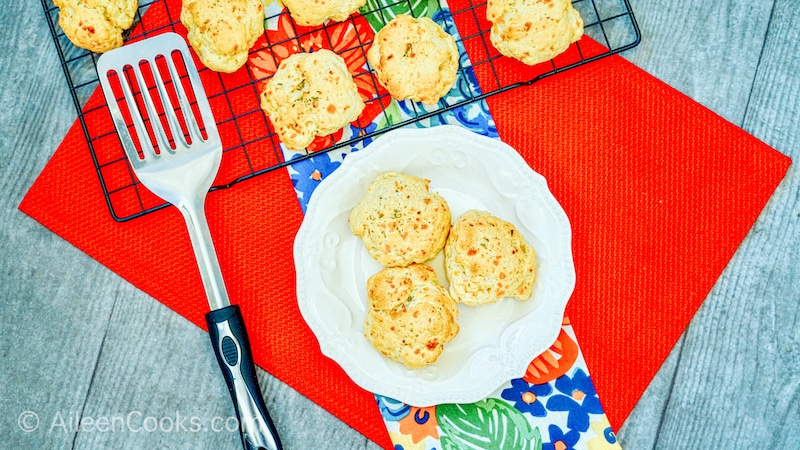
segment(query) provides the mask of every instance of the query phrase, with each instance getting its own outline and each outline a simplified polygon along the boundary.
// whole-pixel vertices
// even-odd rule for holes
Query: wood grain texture
[[[227,419],[235,413],[206,333],[126,282],[19,211],[17,206],[77,116],[38,0],[4,4],[0,22],[0,43],[4,49],[0,66],[0,188],[0,300],[0,399],[0,434],[3,438],[2,448],[81,448],[240,448],[238,430],[228,431],[218,419],[217,431],[211,430],[213,418]],[[259,368],[260,384],[286,448],[377,448],[363,436]],[[39,414],[39,429],[30,433],[22,432],[17,419],[27,410]],[[88,431],[76,432],[76,418],[109,419],[109,425],[92,425]],[[202,428],[195,432],[191,419],[197,418]],[[154,420],[162,422],[151,432]]]
[[[5,448],[238,448],[238,433],[208,430],[212,418],[229,418],[233,411],[205,333],[127,283],[17,210],[17,205],[75,118],[75,111],[38,1],[8,2],[0,16],[0,59],[0,202],[0,348],[0,434]],[[800,181],[793,167],[618,435],[625,449],[746,448],[796,448],[800,438],[800,226]],[[795,160],[800,159],[800,65],[795,48],[800,39],[800,13],[794,0],[747,2],[743,0],[700,1],[630,0],[642,31],[642,44],[623,56]],[[262,390],[287,449],[365,449],[377,446],[264,371],[259,371]],[[62,428],[56,418],[58,412],[67,424],[71,417],[130,417],[129,425],[143,427],[145,419],[165,420],[156,431],[124,432],[77,431]],[[38,412],[41,426],[31,434],[23,432],[16,421],[23,411]],[[205,431],[190,431],[192,417],[198,418]],[[181,416],[186,430],[176,428]]]
[[[800,189],[796,170],[793,166],[686,331],[684,336],[619,433],[624,448],[747,448],[755,444],[770,448],[796,448],[800,438],[800,356],[798,352],[798,311],[800,307],[800,278],[797,270],[800,253],[800,230],[798,226]],[[741,17],[756,22],[744,27],[726,27],[715,31],[716,36],[744,43],[764,31],[764,38],[751,43],[748,61],[736,62],[727,74],[720,70],[710,71],[709,76],[729,85],[709,84],[700,91],[682,84],[688,79],[704,76],[675,63],[689,73],[671,79],[676,86],[796,161],[800,154],[798,139],[800,132],[800,67],[793,48],[800,38],[800,16],[794,1],[745,5],[758,11]],[[654,61],[636,61],[639,66],[658,74],[662,69],[647,67]],[[731,25],[739,23],[735,18],[727,18]],[[734,49],[731,45],[723,43],[720,47]],[[768,15],[761,10],[768,6]]]
[[[661,0],[631,0],[632,8],[642,33],[641,44],[624,54],[625,58],[737,125],[741,125],[751,87],[771,15],[772,1],[747,2],[740,0],[726,0],[711,2],[692,0],[673,2]]]

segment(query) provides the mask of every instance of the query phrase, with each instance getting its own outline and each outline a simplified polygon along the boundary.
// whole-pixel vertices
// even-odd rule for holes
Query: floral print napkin
[[[324,29],[302,28],[292,23],[280,4],[273,0],[266,10],[267,21],[265,34],[257,41],[248,61],[249,68],[255,77],[262,79],[272,76],[283,59],[301,51],[310,52],[323,48],[334,51],[343,57],[366,104],[357,124],[352,124],[331,135],[317,138],[307,149],[313,152],[367,133],[439,110],[477,96],[481,91],[465,50],[457,38],[461,67],[468,68],[460,72],[454,88],[434,106],[410,101],[395,102],[381,85],[375,82],[368,70],[362,42],[372,42],[377,31],[397,13],[408,13],[410,6],[415,17],[428,16],[452,35],[459,36],[446,4],[425,0],[397,3],[390,0],[369,0],[363,11],[374,11],[365,15],[355,15],[345,22],[327,24]],[[310,193],[322,178],[337,168],[349,152],[359,150],[373,141],[368,138],[348,147],[324,153],[288,166],[304,213]],[[485,101],[477,101],[417,121],[409,126],[428,127],[443,124],[459,125],[486,136],[497,137],[497,131]],[[297,159],[302,153],[284,150],[285,160]]]
[[[330,136],[317,138],[307,150],[313,151],[422,115],[476,96],[480,90],[446,3],[423,0],[396,3],[389,0],[368,0],[362,15],[354,15],[349,21],[328,25],[325,29],[305,31],[293,25],[277,0],[268,5],[266,31],[249,58],[248,65],[255,75],[264,78],[274,74],[280,61],[299,51],[311,52],[323,48],[335,51],[343,57],[367,105],[358,122]],[[416,407],[376,394],[376,401],[396,450],[502,449],[561,450],[575,449],[604,450],[621,449],[601,405],[569,321],[565,318],[558,339],[547,351],[533,360],[523,377],[509,381],[484,400],[471,404],[445,404],[428,407]],[[396,14],[410,12],[417,17],[428,16],[457,38],[462,68],[455,86],[437,105],[427,106],[410,101],[396,102],[369,75],[360,42],[371,42],[378,30]],[[349,147],[319,154],[287,166],[302,209],[305,213],[308,200],[319,182],[339,167],[348,154],[371,143],[369,138]],[[456,124],[482,135],[498,138],[494,123],[485,101],[476,101],[419,121],[407,126],[428,127],[444,124]],[[301,155],[284,149],[285,160],[296,159]]]
[[[561,332],[555,343],[544,353],[532,361],[523,377],[509,381],[484,400],[471,404],[445,404],[422,408],[408,405],[382,396],[376,396],[377,402],[396,450],[507,449],[521,449],[566,450],[571,449],[606,450],[621,449],[601,405],[569,321],[565,317]]]

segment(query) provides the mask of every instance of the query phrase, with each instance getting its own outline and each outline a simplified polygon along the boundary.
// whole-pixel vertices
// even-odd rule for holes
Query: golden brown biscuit
[[[342,22],[366,3],[366,0],[283,0],[284,7],[286,6],[295,22],[300,25],[305,26],[317,26],[323,24],[326,20],[330,19],[337,22]]]
[[[471,210],[464,214],[455,221],[444,249],[445,257],[445,270],[449,283],[450,295],[458,302],[471,306],[493,303],[504,297],[513,297],[523,301],[532,295],[532,287],[535,279],[536,257],[534,249],[526,244],[523,237],[513,224],[504,221],[486,212]]]
[[[583,33],[583,21],[579,13],[572,5],[571,0],[487,0],[487,18],[492,24],[490,36],[491,42],[500,53],[519,60],[528,65],[534,65],[551,59],[566,50],[571,43],[579,40]]]
[[[364,333],[369,342],[382,354],[411,368],[419,368],[435,362],[442,353],[444,345],[452,340],[459,331],[459,326],[456,322],[458,315],[457,305],[440,284],[433,269],[424,264],[413,264],[402,268],[386,268],[369,278],[367,285],[368,304]]]
[[[379,31],[367,54],[370,65],[375,70],[379,80],[396,100],[410,99],[428,104],[434,104],[452,88],[455,82],[458,68],[459,54],[453,37],[447,33],[437,24],[427,17],[417,19],[405,14],[399,14]]]
[[[98,53],[108,51],[123,45],[122,32],[132,25],[138,5],[137,0],[54,0],[55,6],[59,8],[59,24],[67,37],[76,46]]]
[[[318,136],[324,136],[334,133],[349,123],[357,119],[365,106],[357,87],[343,59],[338,55],[326,49],[321,49],[312,53],[297,53],[282,61],[275,75],[268,81],[261,95],[261,107],[270,118],[281,140],[287,148],[295,150],[305,148]]]
[[[400,173],[391,172],[380,175],[370,184],[364,197],[352,210],[349,217],[349,225],[353,234],[361,238],[369,254],[384,266],[404,266],[414,263],[421,263],[434,258],[443,247],[450,228],[451,215],[449,206],[443,197],[436,193],[429,192],[429,180]]]
[[[214,71],[229,73],[235,72],[246,63],[248,51],[264,31],[264,16],[262,0],[183,0],[180,19],[188,31],[188,40],[205,66]]]

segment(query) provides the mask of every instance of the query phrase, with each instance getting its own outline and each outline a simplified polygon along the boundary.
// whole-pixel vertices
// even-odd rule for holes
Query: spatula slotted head
[[[123,147],[134,170],[152,160],[164,158],[199,145],[218,144],[220,140],[209,103],[185,40],[175,33],[164,33],[105,53],[98,59],[97,70],[105,98]]]

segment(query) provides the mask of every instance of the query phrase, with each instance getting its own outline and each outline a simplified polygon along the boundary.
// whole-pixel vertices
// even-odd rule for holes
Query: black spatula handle
[[[219,364],[224,376],[233,401],[239,422],[243,448],[247,450],[265,449],[270,450],[283,450],[273,423],[269,415],[260,391],[251,354],[250,344],[240,310],[237,305],[232,305],[209,312],[205,315],[212,344]]]

